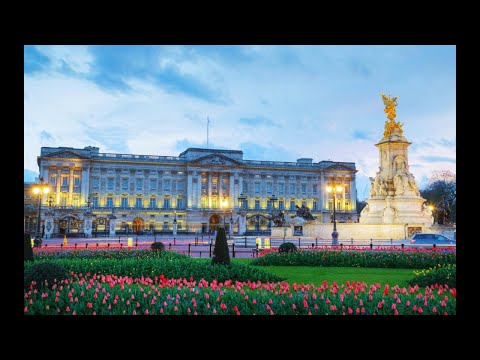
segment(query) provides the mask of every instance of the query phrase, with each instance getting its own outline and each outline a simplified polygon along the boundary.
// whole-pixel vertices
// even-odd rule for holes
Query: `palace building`
[[[99,147],[88,146],[83,149],[67,147],[42,147],[37,160],[40,174],[51,189],[48,195],[43,195],[41,217],[43,223],[46,215],[53,216],[53,227],[48,223],[50,235],[91,233],[84,216],[91,216],[93,234],[156,233],[172,233],[175,223],[178,233],[205,234],[223,223],[236,234],[245,234],[239,226],[239,214],[243,213],[247,234],[257,231],[268,231],[272,225],[268,215],[274,210],[283,210],[286,220],[296,215],[297,207],[307,206],[318,222],[330,222],[334,198],[324,190],[327,184],[332,178],[344,185],[341,193],[336,195],[336,213],[339,222],[357,222],[356,200],[355,163],[327,161],[313,162],[312,158],[301,158],[294,162],[243,160],[243,151],[190,148],[176,156],[137,155],[99,152]]]

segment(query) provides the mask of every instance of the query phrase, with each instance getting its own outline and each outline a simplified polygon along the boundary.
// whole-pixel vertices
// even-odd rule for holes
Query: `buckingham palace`
[[[270,214],[274,211],[280,211],[288,219],[294,217],[298,208],[309,208],[314,218],[321,222],[330,222],[333,205],[333,197],[325,191],[327,183],[333,179],[342,185],[342,192],[336,195],[337,222],[357,222],[356,199],[355,162],[320,161],[314,163],[312,158],[301,158],[294,162],[243,160],[243,151],[196,148],[188,148],[177,156],[140,155],[112,153],[101,153],[98,147],[88,146],[82,149],[67,147],[42,147],[37,160],[41,179],[48,187],[48,194],[41,195],[41,223],[47,237],[74,234],[91,236],[135,233],[140,234],[174,234],[178,233],[207,234],[223,223],[231,234],[252,234],[260,232],[268,232],[273,224]],[[29,224],[30,229],[36,224]]]

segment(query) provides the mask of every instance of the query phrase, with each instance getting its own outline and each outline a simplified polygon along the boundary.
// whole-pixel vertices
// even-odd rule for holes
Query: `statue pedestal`
[[[362,212],[359,222],[366,224],[382,224],[405,223],[423,223],[427,226],[431,226],[433,223],[433,217],[430,212],[424,211],[423,205],[426,200],[418,196],[409,197],[393,197],[393,199],[372,199],[368,200],[368,208]]]

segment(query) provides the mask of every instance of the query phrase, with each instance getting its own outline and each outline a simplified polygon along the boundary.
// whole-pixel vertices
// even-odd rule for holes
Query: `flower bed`
[[[59,247],[52,247],[48,248],[41,248],[43,249],[34,248],[34,260],[45,260],[69,258],[109,259],[141,258],[157,258],[161,257],[180,258],[188,258],[187,256],[173,251],[156,252],[151,250],[150,248],[137,249],[133,248],[114,248],[110,249],[106,248],[79,248],[77,249],[73,248],[63,249]]]
[[[71,273],[70,279],[54,285],[51,290],[39,290],[33,282],[24,296],[24,313],[28,315],[38,314],[67,315],[157,315],[165,314],[184,315],[362,315],[399,315],[456,314],[456,289],[438,285],[427,287],[422,291],[417,285],[406,288],[395,286],[349,282],[339,285],[324,282],[321,286],[285,283],[237,282],[229,280],[221,282],[215,280],[210,283],[204,280],[194,281],[183,278],[177,279],[167,279],[163,275],[151,277],[132,278],[113,275],[79,274]]]
[[[451,287],[456,287],[456,264],[449,264],[445,266],[438,265],[432,268],[426,269],[419,271],[414,271],[415,277],[407,282],[410,284],[417,284],[420,286],[425,286],[433,284],[446,284]]]
[[[412,249],[405,251],[395,247],[387,247],[380,250],[366,250],[356,247],[355,252],[346,247],[342,248],[331,248],[317,247],[319,248],[299,249],[298,251],[286,253],[278,253],[273,249],[252,260],[251,265],[268,266],[328,266],[351,267],[368,267],[391,268],[409,268],[420,269],[432,267],[438,264],[444,265],[456,263],[456,252],[441,250]]]
[[[163,274],[167,277],[172,278],[192,278],[196,280],[204,279],[211,281],[215,279],[219,281],[223,281],[228,279],[242,281],[252,280],[253,281],[278,281],[283,279],[276,275],[265,271],[257,267],[253,267],[243,264],[237,264],[233,263],[227,266],[212,265],[208,262],[194,260],[185,255],[180,255],[173,252],[165,252],[160,256],[155,256],[153,251],[150,255],[132,258],[97,258],[93,257],[61,258],[50,258],[45,262],[62,265],[69,272],[79,273],[114,274],[121,276],[141,277],[142,276],[152,276],[155,274]],[[26,269],[40,262],[38,261],[24,263],[24,268]]]

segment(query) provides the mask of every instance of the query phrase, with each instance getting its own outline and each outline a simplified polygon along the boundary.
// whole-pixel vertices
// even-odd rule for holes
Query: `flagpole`
[[[209,147],[209,118],[207,115],[207,150]]]

